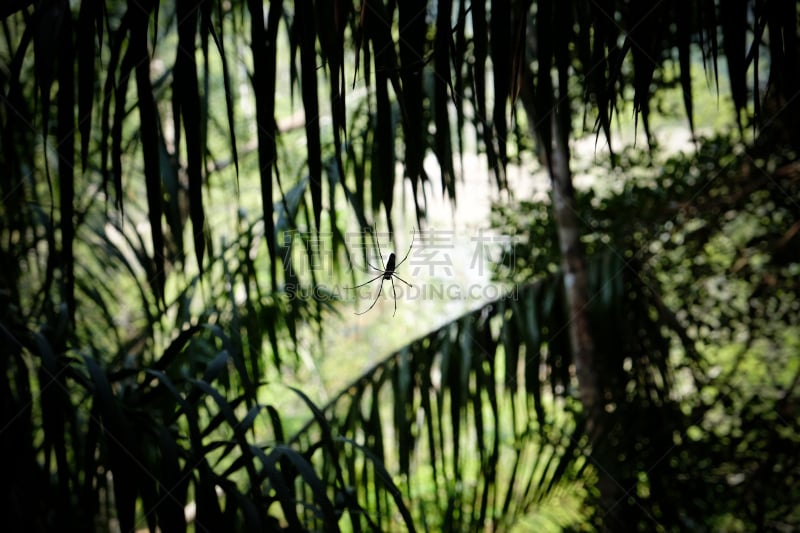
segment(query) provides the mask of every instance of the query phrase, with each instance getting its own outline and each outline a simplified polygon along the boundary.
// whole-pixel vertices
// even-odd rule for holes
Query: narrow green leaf
[[[168,376],[159,370],[146,369],[144,373],[151,375],[159,380],[159,381],[173,397],[177,403],[180,409],[177,411],[176,416],[182,412],[186,414],[190,421],[190,430],[192,425],[191,420],[195,411],[190,405],[172,382]]]
[[[146,510],[145,517],[149,530],[153,532],[157,529],[158,518],[157,511],[160,501],[158,486],[160,482],[156,477],[165,473],[160,469],[161,465],[157,458],[153,457],[154,454],[142,453],[142,450],[153,450],[158,448],[158,441],[154,439],[148,431],[147,433],[140,433],[135,436],[135,447],[131,447],[130,440],[126,446],[128,453],[135,456],[131,458],[135,465],[136,481],[141,499],[141,505]],[[178,507],[182,510],[184,502],[179,502]]]
[[[260,413],[264,406],[259,405],[255,405],[248,410],[248,412],[242,420],[238,423],[237,429],[245,432],[250,430],[256,418]]]
[[[234,482],[228,479],[221,479],[219,485],[222,489],[225,495],[226,501],[226,514],[231,513],[232,505],[235,503],[242,512],[244,518],[244,522],[243,526],[249,531],[262,531],[264,527],[261,518],[262,513],[250,495],[246,495],[242,493]],[[228,523],[233,521],[229,518]]]
[[[200,145],[203,150],[201,159],[202,169],[208,178],[209,159],[214,160],[211,150],[208,145],[208,138],[209,126],[214,118],[210,112],[211,107],[211,88],[212,76],[209,58],[209,35],[213,29],[211,20],[212,2],[202,2],[199,7],[200,13],[200,22],[198,30],[200,38],[200,51],[203,65],[202,70],[202,86],[200,104]],[[235,188],[238,196],[238,174],[235,183]],[[226,94],[226,100],[230,96]]]
[[[239,376],[244,390],[248,398],[248,404],[253,406],[257,401],[257,390],[252,384],[251,376],[247,368],[244,356],[244,348],[242,344],[242,339],[240,335],[225,336],[226,346]],[[237,300],[234,292],[236,284],[229,270],[228,263],[224,261],[223,266],[223,279],[226,279],[227,295],[231,302]],[[238,306],[234,306],[231,312],[230,325],[230,329],[235,332],[242,331],[241,317]],[[258,362],[256,360],[254,369],[252,367],[253,376],[259,376]]]
[[[343,150],[342,134],[347,131],[346,114],[346,96],[344,54],[345,31],[347,26],[347,19],[352,9],[352,3],[339,0],[331,3],[324,3],[321,9],[317,6],[319,36],[322,50],[326,52],[329,64],[330,86],[330,101],[333,124],[334,148],[333,163],[328,165],[330,205],[335,206],[335,183],[338,181],[346,195],[350,194],[342,178],[345,172],[342,158]],[[336,215],[337,209],[329,208],[330,226],[335,233],[337,229]],[[337,254],[338,244],[334,232],[333,248],[333,253]],[[333,24],[328,24],[329,20],[333,20]]]
[[[718,77],[719,73],[718,62],[719,53],[718,36],[718,24],[716,10],[716,4],[714,0],[702,0],[700,4],[699,14],[701,20],[700,25],[704,30],[699,35],[701,47],[703,50],[703,60],[704,66],[707,72],[706,59],[710,57],[712,61],[712,68],[714,76],[715,88],[719,94],[719,82]],[[706,39],[711,42],[706,43]]]
[[[158,140],[159,136],[157,111],[154,100],[150,78],[150,60],[147,44],[148,18],[146,13],[139,13],[137,22],[131,28],[130,50],[135,65],[140,123],[140,133],[144,162],[144,170],[148,203],[148,212],[153,248],[154,276],[148,280],[154,292],[155,301],[159,304],[164,304],[165,273],[164,236],[161,221],[163,214],[162,185],[160,173]],[[141,6],[132,9],[141,10]]]
[[[336,479],[339,484],[343,486],[344,484],[341,468],[339,464],[337,452],[333,442],[332,429],[325,416],[321,410],[315,405],[307,395],[297,388],[289,386],[289,388],[303,400],[312,412],[314,418],[319,425],[322,431],[322,442],[325,447],[327,452],[331,457]]]
[[[603,3],[596,2],[589,5],[589,13],[581,27],[581,38],[591,42],[584,45],[591,48],[591,60],[583,66],[587,71],[589,90],[596,100],[598,115],[595,127],[597,131],[596,143],[602,129],[613,159],[613,151],[611,143],[610,123],[614,105],[613,100],[617,97],[611,91],[613,84],[608,78],[611,71],[611,62],[616,53],[616,34],[621,30],[604,16],[605,10],[614,7],[607,2]]]
[[[282,11],[282,1],[270,2],[266,28],[264,24],[264,16],[263,3],[257,0],[248,0],[251,23],[251,46],[254,64],[252,79],[256,102],[256,117],[262,205],[264,213],[265,234],[270,260],[270,278],[273,292],[277,292],[276,244],[275,223],[273,216],[273,193],[272,170],[277,158],[276,146],[277,128],[275,120],[275,95],[277,31]]]
[[[513,450],[514,455],[514,459],[508,479],[508,487],[500,515],[506,516],[509,515],[512,501],[516,491],[515,490],[518,485],[516,482],[522,460],[522,453],[519,446]]]
[[[525,298],[521,301],[520,316],[520,324],[525,342],[525,359],[524,363],[525,389],[528,396],[532,400],[537,419],[537,424],[543,435],[546,420],[541,397],[542,385],[540,378],[540,367],[542,360],[541,346],[542,342],[541,331],[544,324],[544,312],[541,294],[541,286],[538,283],[523,293]]]
[[[57,55],[52,52],[59,49],[57,43],[60,36],[60,27],[66,16],[71,16],[69,9],[65,9],[62,3],[53,2],[36,7],[35,31],[33,40],[35,60],[34,65],[41,109],[42,128],[41,132],[43,141],[46,141],[49,131],[51,88],[56,76],[56,61]]]
[[[460,321],[455,326],[455,338],[451,340],[449,363],[446,374],[443,368],[443,376],[449,394],[450,406],[450,422],[452,429],[452,470],[458,482],[461,474],[460,462],[462,410],[465,404],[465,400],[468,394],[468,389],[463,388],[462,376],[469,373],[464,370],[464,366],[469,363],[462,360],[458,342],[462,336],[461,328],[464,321]]]
[[[283,431],[282,424],[279,413],[273,406],[267,404],[266,408],[270,417],[272,424],[274,436],[276,442],[284,442],[285,440]]]
[[[94,21],[98,19],[100,2],[82,2],[79,9],[77,38],[78,52],[78,123],[81,139],[81,164],[84,171],[87,167],[89,143],[91,137],[92,115],[95,91],[95,41],[102,36],[102,29],[96,26]]]
[[[56,130],[58,142],[57,149],[58,155],[59,191],[61,242],[61,267],[63,274],[62,289],[70,320],[74,322],[76,304],[73,247],[75,235],[74,214],[74,196],[75,188],[74,177],[75,155],[75,120],[74,109],[75,105],[74,54],[72,20],[68,9],[60,22],[57,71],[58,85],[57,108],[57,126]]]
[[[123,266],[132,279],[138,279],[140,268],[144,271],[145,275],[149,278],[152,272],[152,268],[143,241],[144,237],[137,232],[135,236],[138,240],[138,244],[132,241],[131,232],[126,232],[118,220],[108,220],[117,233],[123,237],[130,250],[134,251],[134,257],[137,261],[130,260],[129,254],[123,253],[113,237],[108,233],[104,227],[97,227],[93,228],[94,233],[104,245],[103,251],[115,260],[105,265],[108,270]],[[137,282],[136,287],[140,297],[140,310],[144,312],[146,323],[145,329],[150,328],[155,321],[151,308],[150,295],[145,284]]]
[[[693,111],[692,86],[691,81],[691,52],[690,47],[692,35],[691,34],[691,27],[689,18],[679,13],[674,13],[676,37],[679,59],[680,77],[683,99],[686,112],[691,133],[694,137],[695,132],[694,128]],[[677,10],[680,4],[676,3],[673,7]]]
[[[419,389],[421,401],[421,406],[426,427],[428,449],[434,484],[439,485],[439,470],[436,459],[440,456],[436,442],[437,433],[436,423],[437,419],[436,414],[433,409],[431,398],[435,397],[436,393],[432,382],[431,374],[433,365],[432,360],[432,350],[426,353],[424,357],[417,357],[424,362],[419,365]]]
[[[448,108],[450,101],[448,93],[451,84],[450,69],[450,25],[452,10],[452,1],[445,0],[438,3],[437,9],[436,30],[434,45],[434,86],[432,100],[436,130],[434,150],[441,169],[442,192],[447,194],[451,201],[455,201],[455,170],[454,172],[450,128],[450,121]]]
[[[284,445],[279,445],[274,448],[275,452],[280,453],[282,457],[288,458],[292,465],[298,472],[304,481],[311,489],[314,496],[314,502],[318,507],[321,512],[321,517],[327,528],[331,528],[332,531],[339,531],[338,522],[336,518],[333,504],[327,495],[326,486],[316,473],[310,463],[301,455],[294,450]]]
[[[360,130],[352,133],[350,136],[361,134],[363,151],[360,158],[355,150],[353,143],[347,143],[345,147],[347,158],[351,164],[350,172],[352,173],[355,183],[355,191],[350,200],[359,221],[360,229],[363,233],[368,227],[365,211],[365,185],[366,173],[365,169],[368,150],[369,138],[364,130]]]
[[[187,170],[189,195],[189,209],[192,222],[196,259],[200,273],[204,270],[205,241],[204,237],[205,225],[205,216],[202,200],[203,178],[203,158],[204,148],[201,144],[201,113],[196,61],[195,57],[198,16],[198,5],[190,0],[177,0],[178,44],[174,69],[173,90],[178,96],[173,98],[173,103],[180,101],[179,109],[185,133]]]
[[[418,216],[423,208],[419,196],[419,187],[423,184],[426,177],[423,166],[426,148],[426,120],[424,116],[423,73],[425,64],[426,4],[425,0],[408,0],[398,3],[398,8],[400,35],[399,42],[400,73],[406,105],[406,113],[403,120],[405,174],[411,182],[413,198]]]
[[[180,182],[178,164],[175,155],[168,152],[164,136],[159,137],[159,162],[164,191],[165,204],[164,213],[168,229],[166,240],[170,262],[176,262],[183,264],[185,256],[184,237],[184,226],[185,218],[182,206],[185,202],[185,193]]]
[[[492,120],[493,130],[496,135],[498,167],[505,168],[507,164],[507,149],[508,127],[506,115],[506,111],[511,89],[512,67],[510,50],[512,33],[511,4],[510,0],[491,0],[490,18],[492,73],[494,106],[492,112]],[[540,63],[539,69],[549,69],[548,64],[542,64],[542,59],[539,59]],[[543,59],[547,49],[542,49],[541,54]],[[536,25],[542,24],[540,18]],[[538,9],[544,10],[544,6]]]
[[[748,32],[748,2],[744,0],[730,0],[720,12],[724,51],[728,66],[728,71],[732,98],[737,114],[737,122],[741,130],[741,113],[745,110],[747,103],[747,86],[746,73],[747,69],[746,50],[746,39]]]
[[[236,441],[245,458],[244,463],[251,483],[257,484],[257,477],[249,444],[246,439],[245,432],[240,426],[233,409],[231,405],[217,390],[204,380],[199,380],[191,379],[190,382],[203,392],[213,398],[228,424],[233,430],[233,434]]]
[[[399,489],[394,483],[392,477],[384,467],[382,459],[378,458],[367,448],[350,439],[343,437],[337,437],[338,441],[344,442],[358,449],[371,461],[377,477],[381,480],[386,489],[390,492],[404,521],[407,531],[412,532],[416,530],[410,512],[406,506]]]
[[[395,177],[394,127],[392,119],[392,112],[388,89],[388,76],[381,70],[376,70],[376,108],[373,153],[371,180],[373,185],[373,210],[377,207],[378,200],[383,206],[389,232],[393,232],[393,227],[390,215],[393,206]]]
[[[388,91],[388,83],[391,82],[398,104],[405,114],[405,98],[400,84],[397,65],[396,48],[393,40],[391,23],[386,22],[393,20],[395,5],[391,3],[387,5],[372,1],[364,11],[362,21],[365,33],[369,38],[374,52],[376,112],[372,126],[373,140],[371,148],[371,175],[373,211],[378,211],[378,204],[383,204],[389,230],[393,232],[391,216],[395,178],[394,125],[392,117],[392,108]],[[365,67],[370,66],[367,54],[369,48],[365,46]]]
[[[58,472],[58,495],[62,498],[70,499],[68,480],[73,476],[66,454],[67,450],[65,439],[68,408],[70,401],[66,393],[66,385],[63,374],[60,368],[59,359],[55,352],[61,342],[57,339],[46,338],[43,334],[37,332],[34,336],[38,353],[41,358],[41,364],[39,368],[39,385],[41,389],[41,407],[42,427],[44,431],[44,441],[42,446],[45,454],[45,468],[50,469],[51,453],[56,459],[56,466],[52,469]]]
[[[274,209],[278,214],[277,222],[275,229],[278,234],[288,232],[295,228],[295,221],[306,190],[309,186],[309,180],[307,176],[303,176],[298,182],[282,195],[281,201],[275,203]]]
[[[651,144],[651,133],[649,127],[650,98],[651,94],[650,88],[652,83],[655,70],[658,66],[656,62],[660,60],[659,43],[664,26],[663,19],[665,10],[658,6],[649,6],[642,3],[632,4],[629,14],[628,27],[633,28],[626,40],[630,41],[632,50],[634,77],[633,81],[634,93],[633,104],[634,112],[641,115],[644,129],[649,143]]]
[[[120,523],[120,527],[127,531],[133,530],[134,526],[136,499],[138,486],[138,468],[133,460],[132,453],[129,447],[133,445],[133,440],[132,436],[125,426],[127,422],[121,410],[117,408],[117,400],[114,395],[104,372],[92,357],[84,356],[84,361],[95,388],[93,396],[93,405],[99,405],[99,410],[104,426],[109,452],[109,464],[114,477],[114,498],[116,505],[117,517]]]
[[[217,497],[216,488],[218,480],[210,468],[205,457],[201,457],[197,470],[199,474],[195,481],[195,492],[197,513],[195,523],[200,524],[209,531],[222,531],[226,529],[226,521],[223,517],[218,496]]]
[[[467,54],[472,51],[468,49],[466,31],[467,27],[466,22],[466,1],[459,1],[457,9],[457,20],[451,32],[455,34],[454,43],[451,37],[451,45],[452,63],[455,67],[455,80],[453,84],[453,104],[455,108],[456,120],[456,133],[457,141],[456,150],[459,157],[460,168],[464,168],[464,141],[463,137],[465,120],[464,107],[467,100],[461,96],[465,94],[465,77],[464,66],[468,63]]]
[[[129,45],[121,62],[119,79],[115,87],[111,70],[106,81],[106,102],[111,102],[108,94],[116,88],[114,95],[115,110],[110,132],[108,136],[111,140],[111,161],[117,207],[121,210],[123,209],[122,164],[122,132],[124,120],[127,114],[126,107],[126,96],[131,74],[136,63],[136,59],[133,46]],[[120,50],[125,35],[124,31],[130,30],[134,20],[133,10],[129,10],[116,33],[115,42]],[[115,58],[114,54],[115,48],[112,48],[112,62]],[[107,131],[102,131],[103,139],[105,139]],[[104,112],[104,124],[108,121]],[[102,156],[105,157],[105,149]]]
[[[237,177],[237,189],[238,187],[239,164],[238,157],[238,151],[234,123],[234,113],[233,92],[230,80],[229,70],[227,58],[224,47],[224,28],[222,8],[223,3],[218,3],[219,32],[218,32],[210,18],[207,23],[207,28],[213,39],[219,53],[222,67],[222,74],[226,104],[226,112],[228,123],[228,130],[230,137],[230,147]],[[210,5],[210,3],[206,3],[203,5]]]
[[[534,97],[535,111],[534,118],[536,122],[535,127],[544,152],[550,165],[552,148],[551,114],[554,109],[555,94],[553,86],[551,69],[553,64],[554,44],[558,37],[553,35],[555,26],[552,16],[552,6],[550,1],[537,3],[536,22],[536,41],[538,48],[537,58],[538,62]]]
[[[302,530],[303,528],[297,515],[297,510],[296,505],[297,499],[293,484],[293,480],[294,476],[285,471],[280,471],[276,468],[276,464],[285,456],[280,452],[274,450],[270,452],[269,456],[265,455],[259,448],[253,446],[253,454],[261,459],[263,464],[263,472],[270,484],[270,486],[276,493],[275,497],[281,506],[284,516],[292,530]]]
[[[296,11],[294,20],[295,30],[300,36],[301,76],[302,97],[305,115],[305,126],[307,146],[307,161],[309,172],[311,198],[316,231],[319,232],[321,227],[322,191],[321,139],[320,139],[318,90],[316,56],[316,30],[314,22],[314,8],[311,0],[300,0],[296,5]]]
[[[581,439],[572,437],[565,439],[566,447],[559,455],[554,469],[549,479],[545,494],[550,494],[561,482],[564,478],[569,468],[574,465],[575,454],[579,452],[579,448],[581,445]],[[560,449],[554,447],[554,457]]]
[[[199,325],[191,325],[186,329],[182,330],[174,340],[169,345],[164,351],[159,359],[153,364],[153,369],[158,370],[167,370],[175,359],[186,346],[196,333],[203,328]]]
[[[207,366],[202,379],[205,383],[211,383],[216,380],[227,366],[230,356],[227,350],[221,350]]]
[[[574,24],[571,6],[564,2],[554,2],[553,21],[555,25],[553,33],[556,40],[554,44],[554,60],[558,78],[558,97],[556,109],[556,117],[559,121],[564,145],[569,146],[569,140],[572,129],[572,105],[568,89],[573,69],[574,44],[575,40],[573,33]],[[520,57],[518,51],[523,50],[526,45],[525,30],[527,24],[525,16],[515,19],[515,35],[514,50],[518,52],[512,60],[512,99],[516,98],[520,91],[519,85],[522,81],[521,69],[526,68],[524,54]]]
[[[413,452],[413,446],[411,432],[411,427],[414,422],[413,417],[414,408],[413,403],[413,388],[408,350],[401,350],[396,359],[397,363],[393,370],[394,408],[394,424],[398,439],[398,457],[400,465],[400,474],[410,475],[410,458]]]

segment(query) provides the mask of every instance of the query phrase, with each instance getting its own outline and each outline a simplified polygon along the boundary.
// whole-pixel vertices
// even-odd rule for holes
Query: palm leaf
[[[417,500],[426,527],[458,529],[482,521],[489,530],[558,497],[579,475],[590,481],[597,472],[576,456],[586,451],[586,417],[578,408],[570,366],[576,357],[568,341],[563,279],[555,277],[520,291],[520,302],[495,302],[413,343],[368,373],[326,410],[314,411],[317,437],[291,449],[254,446],[247,438],[260,411],[255,401],[261,342],[267,337],[280,367],[279,344],[300,339],[297,323],[324,315],[278,299],[278,227],[294,228],[296,215],[319,231],[323,212],[321,146],[327,141],[318,127],[317,44],[329,54],[334,153],[328,165],[331,231],[343,242],[333,184],[340,183],[362,229],[369,227],[365,201],[391,219],[395,203],[396,137],[402,123],[406,172],[416,195],[426,177],[421,163],[429,150],[440,160],[442,190],[456,197],[449,106],[456,108],[456,125],[471,119],[481,132],[497,177],[509,151],[508,111],[519,91],[534,133],[560,186],[570,184],[568,139],[572,131],[572,95],[581,93],[607,138],[624,91],[633,89],[636,109],[648,131],[650,86],[677,49],[685,106],[692,121],[688,60],[696,42],[716,81],[719,44],[727,60],[734,104],[740,116],[748,104],[747,68],[769,48],[769,125],[796,124],[798,104],[797,3],[748,1],[677,3],[650,6],[605,0],[587,4],[544,1],[468,6],[447,1],[413,4],[369,0],[356,12],[351,3],[301,4],[293,22],[303,25],[300,75],[308,127],[309,181],[298,180],[296,208],[273,188],[283,167],[276,148],[276,80],[281,60],[294,55],[278,56],[278,28],[285,4],[272,1],[265,21],[263,4],[215,2],[172,7],[152,1],[137,4],[60,2],[9,2],[0,7],[4,46],[0,54],[0,131],[2,150],[2,264],[3,417],[14,416],[10,453],[30,470],[19,476],[25,507],[8,514],[31,520],[18,529],[50,529],[68,523],[87,530],[110,504],[100,495],[115,492],[115,518],[126,531],[146,520],[150,528],[184,528],[179,509],[190,489],[198,500],[198,522],[212,530],[274,526],[261,505],[281,498],[290,528],[302,527],[298,511],[313,527],[349,511],[355,528],[385,529],[396,515],[409,527],[400,489],[388,483],[397,473],[409,498],[418,495],[420,464],[431,467],[434,489]],[[662,325],[679,330],[677,316],[629,277],[617,282],[618,262],[590,263],[596,322],[609,327],[593,333],[603,360],[601,393],[615,402],[618,415],[603,426],[608,437],[591,455],[631,484],[647,465],[657,464],[646,483],[653,492],[670,490],[658,480],[678,478],[678,467],[658,460],[682,419],[671,415],[671,375]],[[255,245],[245,240],[212,249],[217,228],[205,228],[203,198],[205,157],[228,148],[238,167],[233,107],[236,103],[225,55],[249,47],[255,98],[263,236],[247,223],[248,237],[265,237],[272,291],[262,294],[252,260],[230,269],[218,264]],[[194,247],[199,269],[216,267],[223,272],[167,279],[167,256],[182,259],[181,139],[184,143]],[[208,53],[209,33],[221,57],[228,132],[220,149],[209,137],[212,68]],[[345,38],[359,42],[367,96],[344,110]],[[627,436],[628,420],[641,421],[659,444],[638,449]],[[184,54],[155,81],[150,78],[175,34]],[[173,139],[165,139],[164,80],[174,82]],[[254,487],[269,477],[275,492],[243,491],[233,479],[242,469]],[[791,232],[774,235],[776,263],[793,248]],[[150,227],[142,233],[116,215],[123,207]],[[248,305],[233,308],[234,284],[248,284]],[[92,199],[111,182],[115,207]],[[460,90],[475,86],[475,111],[470,115]],[[194,314],[200,287],[210,287],[201,312]],[[627,511],[647,508],[648,500],[637,494]],[[137,213],[134,197],[146,193],[146,213]],[[187,327],[187,334],[165,335],[167,324]],[[636,460],[631,467],[618,460],[620,448]],[[203,66],[194,59],[199,26]],[[491,111],[487,105],[487,82],[496,89]],[[133,293],[135,302],[120,301],[119,292]],[[638,355],[626,371],[623,354]],[[230,282],[222,291],[204,280]],[[102,92],[91,77],[103,71]],[[696,238],[706,244],[711,234],[703,229]],[[762,97],[756,76],[752,98]],[[654,422],[666,412],[672,425]],[[216,486],[227,496],[223,512]],[[425,201],[415,200],[419,220]],[[785,128],[796,144],[797,128]],[[163,217],[173,235],[164,235]],[[165,471],[148,477],[144,469]]]
[[[75,283],[73,250],[75,234],[74,208],[75,184],[74,168],[75,164],[75,83],[73,66],[74,56],[72,19],[68,12],[62,19],[58,31],[59,46],[57,77],[58,81],[57,112],[57,124],[56,133],[58,141],[59,204],[61,211],[60,227],[61,231],[61,257],[64,278],[63,282],[64,300],[70,314],[70,319],[74,321],[75,305]]]
[[[747,66],[745,38],[747,31],[747,25],[748,9],[746,0],[736,0],[728,3],[724,10],[720,10],[724,52],[727,60],[731,94],[737,114],[741,113],[745,108],[747,100],[747,93],[746,74]],[[738,125],[741,129],[741,121]],[[739,115],[737,121],[741,120]]]
[[[440,1],[437,7],[436,30],[433,53],[434,55],[433,92],[431,96],[436,134],[434,145],[434,152],[441,168],[441,177],[442,191],[446,193],[451,201],[455,201],[455,176],[451,140],[451,131],[448,107],[451,100],[447,91],[451,89],[450,62],[450,24],[452,9],[452,2],[448,0]]]
[[[301,78],[300,82],[305,116],[305,127],[308,146],[308,155],[309,185],[314,216],[315,228],[320,231],[322,207],[322,174],[320,133],[319,120],[320,112],[318,98],[318,92],[316,54],[316,38],[317,34],[313,8],[311,0],[302,0],[298,5],[294,20],[293,33],[299,36],[301,71]]]
[[[411,182],[412,192],[417,213],[422,209],[419,196],[419,187],[424,183],[425,177],[423,166],[426,146],[424,133],[425,115],[424,117],[423,69],[425,65],[425,34],[426,30],[425,9],[425,2],[421,0],[399,2],[398,11],[400,33],[399,48],[400,74],[406,105],[406,112],[403,122],[403,128],[405,151],[405,174]]]
[[[275,225],[273,214],[273,191],[272,170],[276,160],[276,141],[277,131],[275,119],[275,92],[277,31],[282,8],[279,1],[271,2],[267,19],[267,27],[264,26],[264,18],[263,3],[251,0],[247,3],[251,19],[251,45],[254,63],[252,78],[256,102],[256,117],[262,204],[264,212],[265,233],[270,260],[270,275],[273,292],[277,292],[276,244]]]
[[[508,135],[507,112],[507,103],[509,99],[511,90],[511,56],[508,52],[512,49],[511,42],[511,3],[507,0],[493,0],[491,4],[490,17],[492,72],[492,77],[494,93],[494,105],[492,111],[492,121],[493,131],[496,135],[498,167],[505,168],[507,161],[507,141]],[[488,147],[492,140],[492,135],[485,140]],[[485,24],[482,20],[479,24]]]
[[[205,242],[205,214],[202,201],[203,183],[203,157],[204,151],[202,132],[205,128],[201,122],[201,111],[198,81],[198,68],[195,58],[198,17],[198,6],[193,2],[182,0],[176,3],[176,11],[178,22],[178,47],[174,67],[173,90],[173,116],[176,123],[181,119],[185,134],[190,216],[192,221],[195,255],[200,273],[204,268]],[[160,253],[160,248],[155,249]]]
[[[420,494],[415,480],[428,468],[437,489],[425,496],[429,502],[425,520],[429,527],[438,527],[469,516],[478,523],[498,527],[513,516],[542,511],[540,506],[579,481],[583,468],[582,454],[604,452],[586,447],[584,417],[570,406],[574,401],[574,379],[568,371],[573,356],[564,330],[569,316],[563,302],[563,283],[557,275],[519,289],[518,300],[496,300],[408,344],[354,380],[293,438],[302,440],[315,434],[318,422],[324,420],[325,433],[332,431],[369,449],[381,459],[387,470],[408,479],[410,494]],[[650,341],[661,338],[664,321],[638,309],[620,305],[634,290],[637,304],[647,307],[646,288],[635,275],[624,275],[625,283],[614,283],[621,270],[620,258],[604,254],[590,264],[593,292],[604,296],[592,300],[592,317],[604,317],[595,327],[609,333],[600,337],[599,354],[617,354],[623,330],[641,331],[625,354],[642,353],[633,370],[659,379],[635,378],[641,389],[635,396],[657,398],[658,404],[669,405],[668,343],[655,344]],[[605,359],[610,366],[600,381],[613,390],[624,390],[627,376],[622,359]],[[635,397],[615,399],[631,412],[637,411]],[[391,432],[397,437],[388,448],[383,436]],[[358,415],[363,405],[370,406],[367,420]],[[611,417],[607,424],[624,424],[623,419]],[[624,317],[611,314],[613,310],[625,310]],[[368,485],[358,489],[365,499]],[[464,443],[470,443],[470,454],[464,453]],[[550,378],[541,381],[539,372],[545,372]],[[649,346],[643,353],[632,346]]]

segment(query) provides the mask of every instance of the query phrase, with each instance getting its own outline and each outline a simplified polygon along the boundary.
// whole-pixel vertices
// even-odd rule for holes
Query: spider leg
[[[385,271],[385,266],[383,262],[382,255],[382,251],[380,245],[379,238],[376,237],[374,232],[372,235],[374,243],[375,245],[376,243],[379,253],[379,257],[382,265],[384,265],[384,269]]]
[[[396,314],[396,308],[397,310],[396,300],[397,300],[395,288],[392,277],[389,277],[392,286],[394,307],[393,318]]]
[[[356,286],[350,287],[343,287],[346,289],[356,289],[364,286],[369,284],[378,279],[385,276],[385,272],[382,272],[381,274],[363,283]]]
[[[372,235],[374,243],[376,244],[379,252],[378,257],[381,264],[383,268],[378,268],[371,264],[372,263],[367,262],[367,265],[377,272],[383,272],[385,275],[386,267],[382,257],[382,251],[380,247],[380,243],[378,238],[376,238],[374,232]]]
[[[382,268],[378,268],[372,265],[371,263],[367,262],[367,265],[371,268],[377,272],[385,272],[385,268],[381,269]],[[382,262],[382,259],[381,260]]]
[[[413,229],[412,234],[412,240],[407,252],[403,259],[398,263],[395,265],[395,269],[398,267],[407,260],[408,257],[413,246],[415,238],[415,229]]]
[[[382,291],[383,281],[384,280],[382,280],[379,286],[379,290],[377,295],[375,299],[369,307],[365,310],[361,312],[357,312],[354,314],[358,315],[362,315],[366,313],[372,309],[377,302],[380,297]]]
[[[380,259],[383,269],[379,269],[367,261],[367,265],[379,274],[375,277],[361,284],[351,287],[344,287],[347,289],[356,289],[369,284],[381,278],[378,292],[375,298],[369,307],[363,311],[354,313],[357,315],[363,315],[372,309],[381,297],[384,279],[389,279],[392,286],[394,309],[393,316],[396,316],[397,306],[397,301],[396,288],[393,279],[394,277],[409,287],[413,287],[410,283],[400,277],[396,273],[396,269],[408,259],[415,240],[416,232],[414,227],[412,234],[412,240],[404,257],[399,263],[395,264],[395,254],[391,253],[389,257],[388,264],[383,262],[382,253],[379,240],[372,234],[373,240],[378,249]]]
[[[413,286],[409,283],[403,279],[399,277],[396,273],[393,272],[392,275],[394,277],[406,284],[408,287],[412,288]]]

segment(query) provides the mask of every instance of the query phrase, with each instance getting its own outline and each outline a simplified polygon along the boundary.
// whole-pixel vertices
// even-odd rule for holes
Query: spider
[[[396,293],[393,278],[396,278],[404,283],[411,289],[412,285],[397,275],[396,269],[406,261],[414,244],[415,232],[412,235],[412,241],[406,254],[400,262],[396,263],[396,257],[394,253],[390,253],[387,261],[382,270],[368,263],[367,264],[374,270],[381,273],[379,275],[363,283],[353,287],[346,287],[344,288],[354,290],[369,284],[376,280],[381,279],[377,296],[369,307],[364,311],[354,313],[357,315],[362,315],[368,312],[374,307],[381,295],[384,280],[390,280],[392,287],[394,299],[394,311],[393,316],[395,316],[397,308],[396,301]],[[379,242],[376,238],[376,242],[378,246],[379,256],[382,263],[382,253]]]

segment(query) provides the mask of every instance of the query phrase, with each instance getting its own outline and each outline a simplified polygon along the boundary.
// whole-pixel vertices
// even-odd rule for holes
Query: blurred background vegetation
[[[613,1],[447,2],[113,1],[10,1],[0,6],[0,487],[3,525],[8,531],[317,531],[793,531],[799,527],[800,357],[800,52],[797,2],[760,0],[634,3]],[[397,273],[422,292],[397,284],[397,315],[390,284],[370,313],[360,316],[378,290],[346,290],[376,275],[369,266],[410,253]],[[443,242],[451,260],[444,271],[426,262]]]

